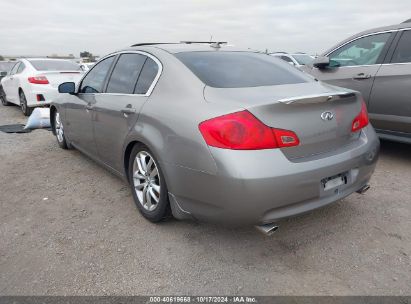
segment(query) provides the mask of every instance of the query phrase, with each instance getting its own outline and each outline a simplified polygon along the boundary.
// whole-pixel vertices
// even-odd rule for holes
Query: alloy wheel
[[[63,135],[64,135],[63,125],[61,121],[60,116],[58,112],[56,112],[55,117],[55,129],[57,140],[61,143],[62,143],[64,139]]]
[[[158,171],[158,167],[153,158],[148,152],[144,151],[139,151],[134,159],[133,168],[133,185],[138,199],[143,208],[149,211],[152,211],[156,209],[160,200],[160,193],[161,189],[160,184],[160,176]]]
[[[20,93],[20,100],[21,108],[23,113],[26,113],[26,107],[27,107],[26,103],[26,99],[24,95],[25,94]]]

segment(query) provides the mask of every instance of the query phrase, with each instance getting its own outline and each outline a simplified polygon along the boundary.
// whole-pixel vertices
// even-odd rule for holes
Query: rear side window
[[[134,92],[136,94],[146,94],[156,77],[158,72],[158,66],[156,62],[150,58],[147,58],[137,83],[137,85]]]
[[[66,60],[30,60],[30,62],[35,69],[39,71],[81,71],[81,67],[77,64],[73,62]]]
[[[280,56],[281,59],[287,62],[292,63],[293,63],[292,59],[286,56]]]
[[[310,81],[303,73],[292,68],[268,55],[248,52],[183,52],[175,55],[181,61],[201,80],[208,86],[220,88],[231,88],[250,87],[280,85],[302,83]]]
[[[25,66],[23,62],[21,62],[19,67],[17,71],[17,74],[21,73],[25,68]]]
[[[103,60],[96,64],[93,68],[84,78],[81,85],[79,92],[82,93],[101,93],[103,88],[104,83],[111,66],[115,57],[111,56]]]
[[[117,62],[115,67],[111,75],[106,91],[108,93],[114,93],[133,94],[137,81],[147,57],[143,55],[139,54],[122,54]]]
[[[411,62],[411,30],[407,31],[404,31],[398,44],[394,54],[391,62],[394,63],[404,63]]]
[[[20,65],[20,62],[17,62],[13,67],[10,73],[10,75],[12,75],[16,74],[17,71]]]

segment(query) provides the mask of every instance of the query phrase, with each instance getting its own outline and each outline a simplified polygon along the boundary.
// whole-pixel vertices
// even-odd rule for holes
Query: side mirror
[[[329,66],[330,65],[330,61],[329,57],[322,56],[318,56],[320,57],[315,58],[312,64],[315,67],[319,69],[323,69]]]
[[[58,86],[58,92],[61,93],[75,94],[75,83],[73,82],[64,82]]]
[[[0,71],[0,77],[4,77],[7,76],[8,72],[7,74],[7,71]]]

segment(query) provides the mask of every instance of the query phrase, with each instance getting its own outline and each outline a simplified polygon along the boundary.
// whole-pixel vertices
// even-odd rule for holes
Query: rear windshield
[[[280,85],[302,83],[309,81],[307,77],[301,72],[291,67],[286,63],[282,62],[268,55],[249,52],[182,52],[175,55],[181,61],[199,78],[208,86],[220,88],[231,88],[250,87]]]
[[[81,67],[77,64],[73,62],[66,60],[29,60],[30,62],[36,70],[41,71],[81,71]]]

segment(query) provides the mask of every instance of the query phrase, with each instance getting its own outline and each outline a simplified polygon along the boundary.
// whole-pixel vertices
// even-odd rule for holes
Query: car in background
[[[355,35],[339,43],[325,52],[313,62],[313,65],[304,67],[304,71],[325,82],[342,87],[360,91],[364,97],[369,113],[371,122],[381,138],[407,143],[411,143],[411,19],[401,24],[373,29]]]
[[[14,61],[0,61],[0,80],[8,74],[16,62]]]
[[[58,88],[59,84],[69,81],[77,82],[82,77],[83,72],[79,65],[69,60],[42,58],[30,58],[28,59],[21,59],[17,61],[8,75],[1,80],[1,100],[3,105],[15,104],[20,106],[24,115],[29,116],[35,107],[49,105],[58,95]]]
[[[379,141],[373,129],[368,123],[367,113],[360,94],[351,90],[345,90],[317,81],[312,77],[269,55],[222,46],[215,42],[209,44],[188,42],[171,44],[139,44],[106,56],[96,63],[78,84],[69,82],[59,85],[60,97],[51,103],[50,113],[52,129],[61,148],[75,147],[129,182],[135,203],[143,216],[154,222],[162,221],[171,212],[177,219],[194,218],[241,225],[256,224],[265,231],[274,231],[276,220],[312,210],[337,201],[357,191],[365,192],[378,157]]]
[[[280,58],[281,59],[287,62],[292,65],[297,66],[295,67],[300,68],[303,66],[308,65],[312,63],[314,59],[314,57],[304,53],[295,53],[291,54],[283,52],[276,52],[274,53],[270,53],[269,55]]]
[[[81,68],[84,72],[88,71],[95,63],[96,62],[88,62],[86,63],[84,62],[79,64]]]

